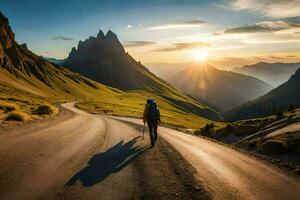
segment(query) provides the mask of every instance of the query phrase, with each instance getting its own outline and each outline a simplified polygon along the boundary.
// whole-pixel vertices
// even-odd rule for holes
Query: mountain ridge
[[[290,77],[296,70],[300,68],[300,62],[298,63],[279,63],[281,62],[274,63],[260,62],[253,65],[246,65],[242,67],[238,68],[234,68],[232,71],[243,74],[255,77],[264,81],[271,85],[274,88],[287,81]]]
[[[199,99],[202,99],[210,104],[215,106],[221,110],[225,110],[254,99],[259,96],[269,91],[271,87],[262,81],[257,79],[253,77],[240,74],[228,71],[220,70],[209,64],[197,64],[192,66],[187,66],[187,67],[168,79],[167,81],[191,95]]]
[[[293,105],[295,108],[300,107],[300,68],[289,78],[289,80],[262,96],[253,101],[251,101],[245,104],[231,110],[225,115],[225,118],[231,121],[234,120],[247,119],[252,118],[263,117],[274,114],[279,110],[283,111],[287,109],[289,105]]]
[[[93,96],[93,93],[102,93],[101,89],[109,93],[115,93],[107,87],[94,81],[88,79],[61,66],[47,61],[40,56],[38,56],[28,50],[27,45],[21,44],[20,46],[15,40],[15,36],[10,26],[7,18],[0,12],[0,75],[1,79],[14,86],[42,96],[49,96],[54,97],[60,95],[72,97],[73,96],[81,96],[88,95]]]

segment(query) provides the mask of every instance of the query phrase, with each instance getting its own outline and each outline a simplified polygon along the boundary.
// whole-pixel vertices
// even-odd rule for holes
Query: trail
[[[149,148],[149,138],[141,139],[141,130],[120,121],[106,117],[89,114],[74,107],[74,103],[67,103],[62,106],[71,112],[68,117],[23,128],[19,128],[8,133],[0,133],[0,141],[4,141],[0,147],[0,200],[25,199],[154,199],[208,199],[208,195],[194,177],[192,168],[173,147],[164,141],[160,141],[154,149]]]
[[[62,106],[71,112],[70,116],[54,121],[46,122],[6,133],[0,134],[0,139],[3,143],[0,147],[0,199],[156,199],[298,199],[300,195],[299,190],[300,186],[299,179],[290,176],[273,166],[220,144],[204,139],[166,128],[159,127],[159,133],[160,137],[156,148],[149,148],[149,140],[147,134],[143,141],[141,138],[142,125],[141,120],[133,119],[109,117],[89,114],[74,107],[74,103],[67,103]]]

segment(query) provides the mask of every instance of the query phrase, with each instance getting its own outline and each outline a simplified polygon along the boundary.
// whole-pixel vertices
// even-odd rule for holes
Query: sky
[[[227,69],[257,62],[295,62],[300,61],[300,0],[163,0],[70,0],[0,0],[0,9],[8,19],[19,43],[26,43],[29,49],[39,55],[55,58],[66,58],[72,46],[77,46],[79,40],[83,40],[91,36],[95,36],[101,28],[106,33],[109,29],[116,33],[128,52],[135,58],[145,64],[153,65],[168,64],[184,64],[208,61],[213,63],[220,68]]]

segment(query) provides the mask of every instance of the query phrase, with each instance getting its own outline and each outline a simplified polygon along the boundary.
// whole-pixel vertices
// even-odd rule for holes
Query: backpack
[[[154,101],[156,100],[152,100],[148,102],[148,117],[147,115],[148,120],[152,122],[156,122],[159,121],[160,115],[160,113],[156,102]]]

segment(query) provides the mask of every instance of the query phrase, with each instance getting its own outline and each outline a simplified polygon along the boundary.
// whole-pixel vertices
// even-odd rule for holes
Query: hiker
[[[154,146],[158,136],[157,130],[158,126],[158,122],[159,124],[161,122],[160,117],[160,112],[157,104],[155,100],[153,99],[147,99],[147,103],[146,103],[144,111],[143,118],[144,124],[146,121],[149,129],[149,133],[152,147]]]

